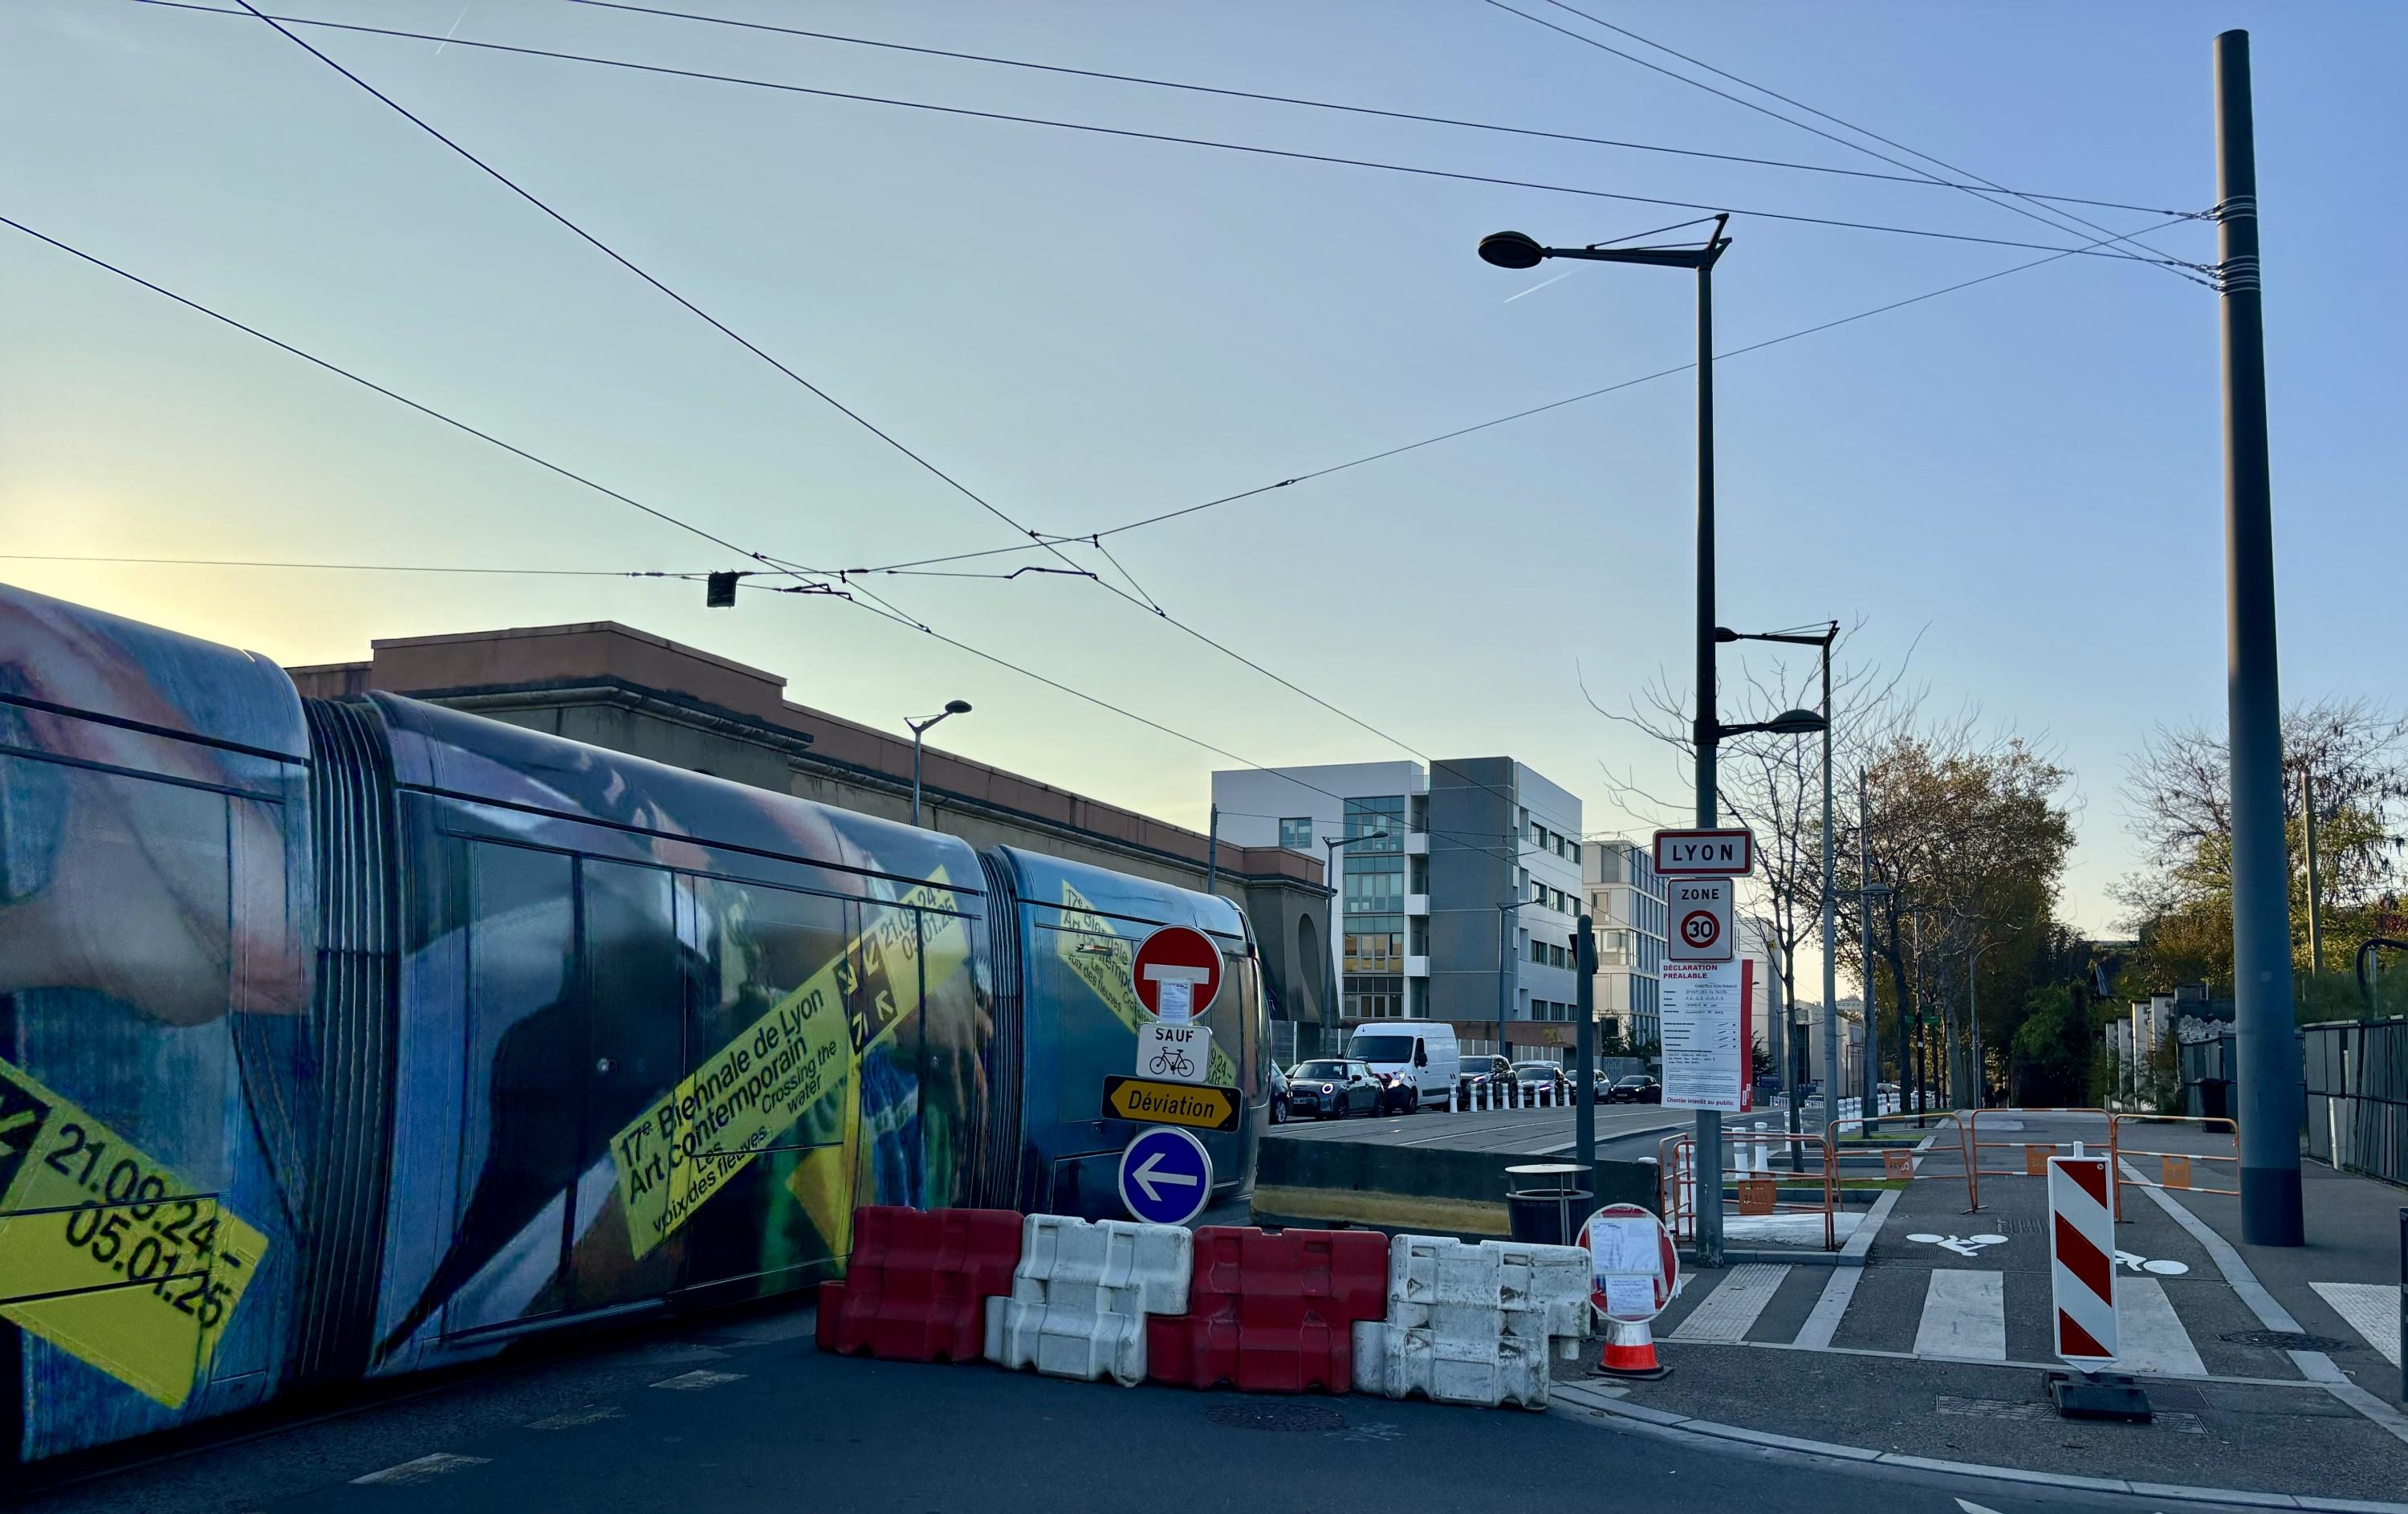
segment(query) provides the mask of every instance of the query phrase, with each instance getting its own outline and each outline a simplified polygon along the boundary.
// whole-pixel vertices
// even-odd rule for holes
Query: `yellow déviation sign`
[[[0,1315],[170,1408],[180,1408],[206,1376],[223,1332],[267,1248],[267,1240],[227,1208],[14,1065],[0,1060]]]
[[[1063,885],[1062,922],[1068,929],[1054,932],[1055,955],[1090,987],[1135,1037],[1151,1017],[1139,1000],[1131,978],[1136,942],[1120,934],[1067,880]],[[1207,1083],[1230,1087],[1236,1083],[1236,1064],[1215,1039],[1207,1074]],[[1215,1005],[1229,1002],[1234,995],[1242,1003],[1241,990],[1230,981],[1226,972]],[[1096,943],[1078,941],[1074,932],[1105,938],[1111,949],[1101,952],[1080,949]]]
[[[611,1149],[635,1256],[641,1258],[683,1225],[699,1206],[822,1101],[842,1092],[846,1146],[851,1146],[859,1103],[851,1089],[863,1057],[893,1038],[903,1021],[920,1008],[924,982],[932,989],[966,968],[970,943],[963,920],[951,913],[958,904],[941,870],[934,883],[913,887],[894,902],[864,901],[878,917],[839,954],[694,1070],[689,1075],[613,1137]]]
[[[1106,1117],[1142,1123],[1175,1125],[1219,1131],[1234,1130],[1242,1106],[1242,1094],[1234,1088],[1176,1083],[1111,1074],[1104,1082],[1103,1107]]]

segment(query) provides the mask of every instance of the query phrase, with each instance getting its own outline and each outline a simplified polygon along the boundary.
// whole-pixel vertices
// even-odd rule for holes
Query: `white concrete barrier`
[[[1584,1338],[1589,1315],[1587,1254],[1583,1248],[1490,1241],[1471,1245],[1454,1239],[1399,1234],[1391,1241],[1388,1304],[1384,1320],[1354,1324],[1352,1337],[1355,1390],[1398,1398],[1421,1395],[1436,1402],[1541,1408],[1549,1403],[1551,1343]]]
[[[1193,1235],[1182,1226],[1087,1220],[1053,1215],[1030,1215],[1024,1220],[1023,1257],[1013,1275],[1011,1294],[986,1301],[984,1356],[1005,1367],[1091,1381],[1107,1374],[1131,1387],[1145,1379],[1145,1316],[1185,1313],[1193,1265]]]

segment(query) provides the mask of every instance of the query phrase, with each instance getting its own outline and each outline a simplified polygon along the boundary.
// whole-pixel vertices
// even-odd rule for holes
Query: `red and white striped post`
[[[2078,1143],[2073,1155],[2048,1159],[2047,1189],[2051,1217],[2050,1244],[2055,1350],[2070,1363],[2088,1369],[2114,1360],[2118,1350],[2114,1228],[2110,1204],[2109,1158],[2082,1155]]]

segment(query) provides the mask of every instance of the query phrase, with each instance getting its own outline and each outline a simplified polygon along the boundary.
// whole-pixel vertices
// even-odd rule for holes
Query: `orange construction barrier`
[[[1728,1153],[1716,1175],[1716,1193],[1727,1184],[1737,1189],[1737,1213],[1749,1217],[1778,1213],[1821,1213],[1824,1220],[1824,1250],[1838,1250],[1836,1219],[1837,1184],[1823,1135],[1726,1127],[1725,1143]],[[1658,1209],[1677,1242],[1695,1241],[1700,1177],[1692,1133],[1678,1133],[1658,1142]],[[1782,1167],[1775,1152],[1784,1146],[1817,1153],[1817,1161],[1793,1173]],[[1793,1190],[1809,1184],[1820,1188],[1820,1203],[1779,1197],[1784,1185]]]
[[[2127,1186],[2229,1195],[2238,1194],[2239,1146],[2237,1122],[2228,1117],[2135,1114],[2116,1114],[2111,1117],[2111,1171],[2114,1174],[2115,1216],[2122,1219],[2122,1194]],[[2231,1144],[2229,1151],[2181,1152],[2143,1149],[2126,1144],[2128,1140],[2146,1138],[2125,1133],[2130,1124],[2194,1125],[2209,1135],[2229,1135]],[[2213,1187],[2196,1180],[2195,1163],[2229,1163],[2230,1187]],[[2157,1182],[2126,1174],[2124,1159],[2154,1157],[2159,1160],[2160,1174]]]
[[[2095,1116],[2104,1122],[2103,1139],[2086,1145],[2105,1146],[2113,1152],[2114,1113],[2101,1108],[2054,1107],[2046,1108],[2009,1108],[1962,1110],[1956,1113],[1962,1129],[1970,1214],[1980,1211],[1980,1178],[1984,1176],[2046,1176],[2048,1157],[2060,1153],[2060,1144],[1981,1139],[1980,1124],[1983,1117],[2064,1116]],[[1982,1153],[1987,1150],[2019,1150],[2024,1160],[2021,1166],[1985,1167]]]

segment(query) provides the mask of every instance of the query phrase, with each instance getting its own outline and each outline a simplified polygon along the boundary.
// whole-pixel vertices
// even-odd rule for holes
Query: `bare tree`
[[[1721,743],[1717,788],[1718,807],[1729,820],[1755,832],[1757,871],[1747,886],[1753,907],[1768,923],[1781,959],[1784,1005],[1796,1006],[1796,962],[1799,946],[1818,934],[1822,893],[1823,745],[1820,738],[1754,733]],[[1584,694],[1598,714],[1644,733],[1664,748],[1667,779],[1653,792],[1635,771],[1603,770],[1607,785],[1625,808],[1661,826],[1678,827],[1694,818],[1694,803],[1673,797],[1692,785],[1696,752],[1689,691],[1659,671],[1620,711],[1601,704],[1583,678]],[[1914,720],[1925,692],[1905,683],[1913,647],[1894,670],[1842,656],[1863,630],[1862,621],[1838,634],[1831,649],[1834,767],[1849,772]],[[1770,655],[1752,651],[1725,656],[1724,686],[1717,689],[1717,708],[1749,712],[1732,721],[1768,717],[1790,708],[1821,709],[1821,656],[1802,649]]]

